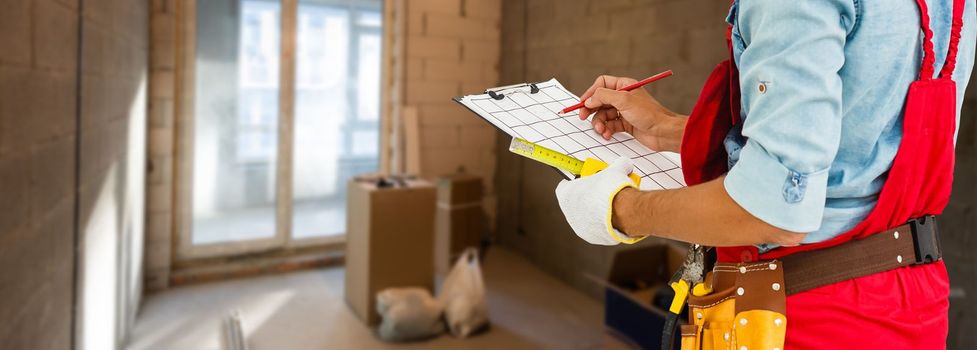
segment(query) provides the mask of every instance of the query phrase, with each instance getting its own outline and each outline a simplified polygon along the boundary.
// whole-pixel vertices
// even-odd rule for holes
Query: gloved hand
[[[633,172],[633,163],[627,158],[619,158],[607,167],[595,174],[570,181],[566,180],[561,181],[556,189],[556,193],[560,207],[571,227],[578,236],[589,243],[601,245],[615,245],[619,243],[636,243],[641,238],[631,238],[613,228],[611,222],[611,214],[613,199],[618,192],[627,187],[636,187],[635,183],[627,176]]]

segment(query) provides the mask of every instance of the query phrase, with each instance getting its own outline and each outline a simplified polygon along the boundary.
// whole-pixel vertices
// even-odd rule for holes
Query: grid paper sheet
[[[582,122],[574,111],[569,115],[559,115],[561,109],[579,103],[579,98],[565,89],[555,78],[535,85],[540,89],[533,95],[528,87],[505,91],[503,99],[497,100],[486,94],[465,96],[455,99],[505,133],[575,157],[579,159],[595,158],[609,163],[620,157],[629,157],[635,165],[635,170],[641,177],[640,190],[672,189],[686,186],[682,173],[678,154],[667,152],[655,152],[642,145],[628,133],[616,133],[611,140],[606,140],[592,129],[591,118]],[[574,178],[569,172],[559,170],[568,178]]]

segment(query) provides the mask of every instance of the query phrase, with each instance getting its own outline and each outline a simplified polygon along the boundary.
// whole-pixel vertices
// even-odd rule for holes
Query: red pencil
[[[674,73],[670,70],[665,71],[642,80],[618,90],[619,91],[631,91],[638,88],[661,79],[671,76]],[[585,99],[579,103],[568,107],[567,107],[561,111],[561,114],[565,114],[576,110],[580,108],[584,107]]]

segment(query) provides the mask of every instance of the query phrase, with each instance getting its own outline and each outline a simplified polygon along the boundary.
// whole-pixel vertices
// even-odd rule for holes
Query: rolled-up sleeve
[[[742,133],[747,140],[725,180],[724,185],[731,198],[752,215],[776,227],[793,232],[812,232],[820,227],[825,203],[829,169],[839,147],[842,121],[842,84],[839,73],[845,61],[844,47],[847,35],[857,21],[853,0],[820,0],[798,1],[768,0],[741,0],[738,7],[734,40],[738,40],[743,50],[737,62],[740,72],[740,85],[745,116]]]

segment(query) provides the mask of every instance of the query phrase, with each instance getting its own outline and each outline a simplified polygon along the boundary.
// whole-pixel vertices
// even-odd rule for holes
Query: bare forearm
[[[681,148],[681,143],[688,117],[684,115],[679,115],[669,111],[652,127],[652,132],[658,136],[658,151],[667,151],[679,153]]]
[[[736,246],[769,243],[785,246],[797,245],[805,235],[785,231],[770,225],[751,215],[730,198],[726,192],[721,178],[700,185],[674,190],[642,192],[631,189],[621,191],[614,199],[612,220],[615,227],[630,236],[644,236],[649,235],[711,246]]]

